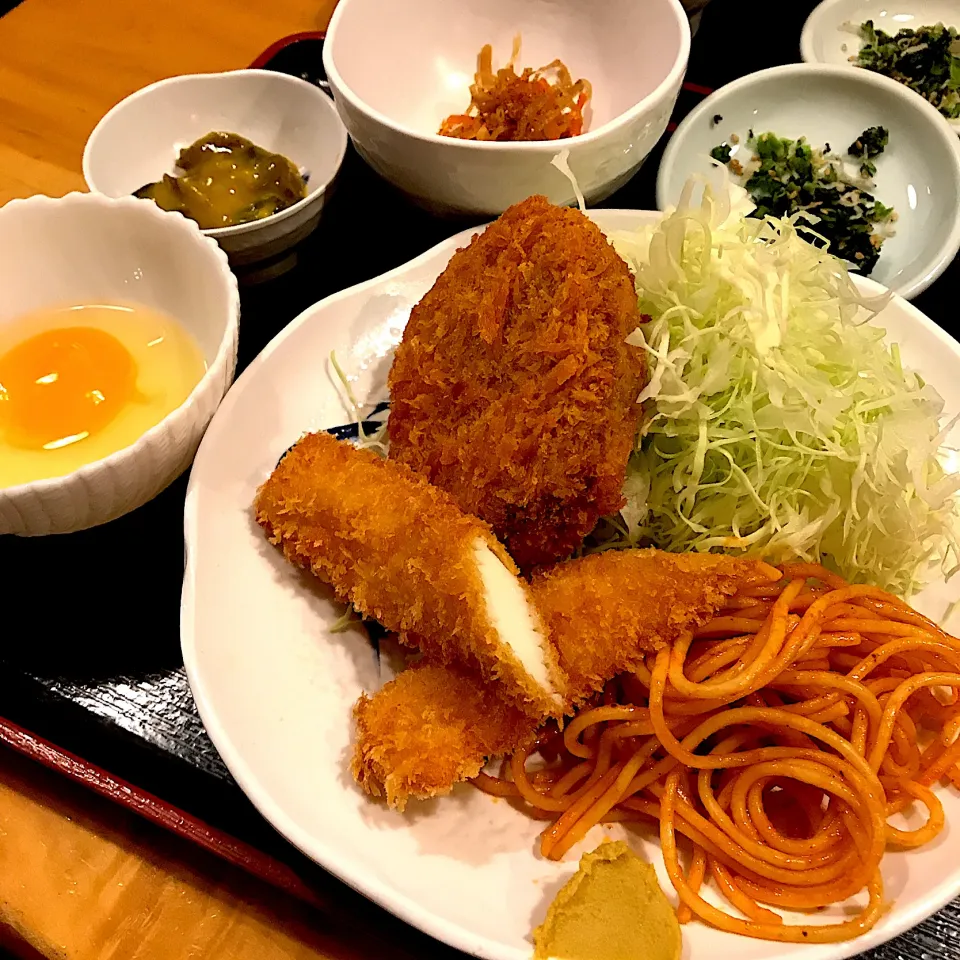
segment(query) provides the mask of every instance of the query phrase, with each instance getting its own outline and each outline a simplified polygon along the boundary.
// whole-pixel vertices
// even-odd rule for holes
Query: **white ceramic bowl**
[[[563,149],[570,150],[569,164],[589,202],[596,202],[611,194],[631,177],[665,130],[680,88],[690,49],[690,26],[679,0],[610,0],[590,7],[577,0],[369,0],[340,0],[328,30],[322,59],[341,116],[358,151],[376,171],[429,210],[439,214],[498,215],[510,205],[538,192],[557,203],[571,203],[575,197],[570,183],[549,161]],[[495,67],[507,62],[516,33],[523,38],[518,66],[538,67],[560,57],[575,77],[584,77],[592,83],[593,96],[585,113],[585,134],[560,141],[509,143],[461,141],[436,134],[446,116],[466,110],[479,50],[491,42]]]
[[[828,144],[840,153],[866,128],[881,124],[889,129],[891,142],[877,161],[875,197],[897,210],[896,235],[886,240],[871,277],[907,299],[916,296],[940,275],[960,249],[960,218],[956,213],[960,186],[960,153],[956,139],[934,107],[899,83],[871,72],[841,66],[800,63],[758,71],[722,87],[699,104],[676,129],[664,153],[657,179],[657,201],[660,209],[676,205],[686,179],[694,173],[707,174],[716,166],[709,156],[712,148],[736,135],[740,138],[731,155],[746,163],[754,153],[746,143],[751,128],[757,134],[771,132],[794,139],[804,135],[815,148]],[[723,118],[714,126],[713,119],[717,114]]]
[[[849,59],[859,52],[861,42],[855,31],[865,20],[872,20],[877,28],[892,35],[905,28],[915,29],[921,26],[940,23],[960,29],[960,2],[956,0],[900,0],[894,5],[885,0],[823,0],[812,12],[805,23],[801,37],[801,57],[806,62],[852,66]],[[946,120],[960,135],[960,119]]]
[[[58,200],[40,196],[10,202],[0,210],[0,325],[41,307],[102,302],[134,303],[153,308],[177,319],[198,342],[208,370],[183,404],[128,447],[66,475],[0,489],[0,534],[35,535],[71,532],[104,523],[138,507],[156,495],[188,467],[206,427],[232,381],[237,357],[239,306],[237,284],[222,251],[191,221],[136,198],[111,199],[95,194],[72,193]]]
[[[148,182],[159,180],[164,173],[173,173],[178,151],[211,131],[226,131],[244,136],[259,146],[284,155],[308,175],[308,197],[277,214],[258,221],[203,231],[220,243],[234,265],[243,266],[276,256],[306,237],[316,227],[330,187],[344,157],[348,137],[330,98],[314,85],[297,78],[267,70],[241,70],[222,73],[184,75],[153,83],[119,102],[97,123],[86,144],[83,157],[83,174],[90,190],[112,197],[128,196]]]

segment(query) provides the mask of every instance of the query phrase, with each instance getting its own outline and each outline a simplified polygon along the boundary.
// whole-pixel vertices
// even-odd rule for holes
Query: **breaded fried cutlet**
[[[714,615],[736,591],[748,585],[775,579],[773,568],[750,560],[707,554],[671,554],[653,550],[626,550],[603,553],[564,562],[533,578],[531,591],[569,681],[564,693],[568,710],[602,689],[608,680],[639,665],[648,653],[670,644]],[[530,742],[542,720],[503,701],[500,688],[469,672],[452,666],[422,665],[405,671],[371,698],[362,697],[356,708],[358,739],[351,770],[364,789],[401,808],[410,797],[422,799],[448,792],[456,782],[475,776],[488,758],[511,753]]]
[[[456,783],[473,778],[480,772],[488,757],[511,753],[532,740],[539,721],[503,700],[496,686],[484,683],[478,675],[455,665],[439,665],[421,662],[407,668],[372,697],[362,696],[355,707],[357,738],[351,769],[358,783],[372,796],[385,796],[389,805],[402,810],[409,798],[423,799],[448,793]]]
[[[456,254],[431,289],[413,309],[390,371],[390,458],[407,465],[452,495],[462,509],[487,521],[523,572],[570,556],[601,517],[620,510],[625,470],[641,411],[637,398],[646,380],[644,352],[624,342],[640,321],[633,281],[628,268],[597,227],[579,211],[558,207],[538,195],[515,205]]]
[[[502,687],[504,696],[548,714],[558,712],[563,703],[557,691],[563,685],[552,649],[546,641],[527,586],[486,523],[461,511],[451,497],[402,464],[388,461],[323,432],[305,436],[286,454],[255,497],[256,518],[272,542],[280,546],[287,558],[332,586],[339,597],[439,662],[468,662]]]
[[[646,654],[668,645],[708,620],[737,590],[753,582],[770,582],[776,571],[762,562],[729,556],[700,553],[675,554],[652,549],[633,549],[598,553],[559,564],[534,576],[529,587],[567,680],[566,699],[576,704],[597,691],[613,676],[632,670],[642,663]]]

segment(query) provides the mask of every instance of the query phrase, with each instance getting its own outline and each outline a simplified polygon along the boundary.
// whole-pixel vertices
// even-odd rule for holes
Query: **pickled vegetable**
[[[164,175],[160,181],[146,185],[135,192],[135,196],[155,201],[162,209],[180,213],[195,221],[204,229],[223,227],[263,219],[291,206],[307,195],[306,184],[297,167],[286,157],[266,150],[235,133],[211,132],[181,151],[177,160],[178,176]]]

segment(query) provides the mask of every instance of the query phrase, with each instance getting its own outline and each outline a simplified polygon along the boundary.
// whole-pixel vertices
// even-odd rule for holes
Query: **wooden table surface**
[[[70,960],[164,960],[176,958],[393,960],[452,955],[333,882],[320,909],[304,906],[6,749],[0,747],[0,947],[27,958],[54,957]],[[120,99],[148,83],[175,74],[243,67],[281,35],[324,28],[336,0],[197,0],[27,0],[0,19],[0,202],[41,192],[55,196],[84,187],[80,164],[84,142],[101,115]]]
[[[246,66],[273,41],[288,34],[325,28],[337,0],[195,0],[186,3],[175,0],[27,0],[0,19],[0,201],[40,193],[56,196],[85,187],[80,166],[85,141],[101,116],[118,101],[148,83],[177,74],[223,70]]]
[[[0,746],[0,957],[4,949],[25,960],[200,960],[395,960],[452,959],[458,955],[405,926],[330,878],[329,889],[317,891],[322,906],[311,907],[281,893],[205,852],[28,760]]]

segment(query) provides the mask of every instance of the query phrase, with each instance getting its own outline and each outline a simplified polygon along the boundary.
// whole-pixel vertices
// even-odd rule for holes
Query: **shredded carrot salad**
[[[492,68],[492,47],[488,43],[480,50],[474,83],[470,87],[471,101],[465,113],[450,115],[441,126],[438,134],[453,138],[487,141],[516,141],[557,140],[581,135],[584,124],[583,111],[591,96],[591,84],[585,79],[573,80],[567,66],[559,58],[536,70],[525,68],[519,76],[513,68],[520,52],[520,36],[514,39],[512,56],[506,66],[495,72]]]

